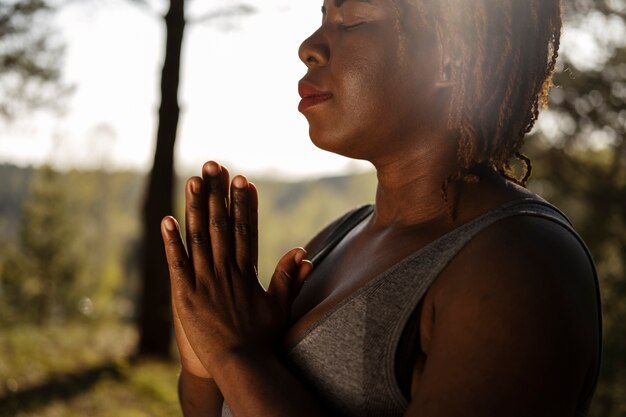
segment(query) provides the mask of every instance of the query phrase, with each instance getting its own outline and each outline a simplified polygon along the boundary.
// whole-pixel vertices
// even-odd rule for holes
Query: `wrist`
[[[238,374],[243,371],[259,368],[267,365],[276,359],[276,355],[269,350],[258,347],[238,347],[240,348],[231,349],[220,356],[220,360],[216,361],[216,365],[211,371],[215,377],[222,377],[233,374]]]
[[[221,416],[223,397],[218,387],[212,378],[202,378],[182,368],[179,375],[178,388],[178,394],[180,403],[184,416]]]
[[[213,378],[207,373],[201,374],[188,370],[185,366],[181,366],[179,374],[179,379],[184,379],[196,385],[207,384],[213,383]]]

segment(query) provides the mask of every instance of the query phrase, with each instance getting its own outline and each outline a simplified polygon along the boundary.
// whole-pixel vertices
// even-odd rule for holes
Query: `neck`
[[[448,177],[456,171],[456,153],[454,149],[443,149],[436,147],[418,153],[386,164],[382,163],[376,166],[377,170],[378,184],[376,199],[376,212],[375,221],[377,225],[382,226],[396,225],[401,226],[411,226],[449,220],[449,213],[442,195],[442,186]],[[458,182],[449,183],[448,194],[450,204],[455,204],[454,197],[457,193]]]

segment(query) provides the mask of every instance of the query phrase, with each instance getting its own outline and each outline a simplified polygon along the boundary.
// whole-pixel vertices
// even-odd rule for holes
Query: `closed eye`
[[[343,31],[349,31],[366,23],[367,22],[357,22],[359,23],[349,24],[350,25],[340,24],[338,25],[339,29]]]

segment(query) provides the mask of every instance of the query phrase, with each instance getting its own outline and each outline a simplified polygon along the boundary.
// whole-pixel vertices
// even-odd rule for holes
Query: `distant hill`
[[[140,222],[139,215],[143,193],[144,175],[133,171],[109,172],[91,170],[85,171],[73,170],[62,174],[67,199],[71,202],[72,212],[68,214],[80,230],[84,243],[86,260],[95,274],[106,274],[103,269],[118,270],[120,274],[134,275],[140,240]],[[266,280],[271,274],[278,258],[291,247],[304,245],[325,225],[351,208],[373,201],[375,188],[375,174],[369,173],[295,182],[289,182],[260,178],[250,178],[258,186],[260,197],[260,251],[259,268],[261,277]],[[0,167],[0,244],[15,244],[18,240],[22,206],[28,197],[31,183],[36,173],[36,168],[24,168],[2,163]],[[177,215],[182,219],[184,204],[182,192],[185,178],[178,182]]]

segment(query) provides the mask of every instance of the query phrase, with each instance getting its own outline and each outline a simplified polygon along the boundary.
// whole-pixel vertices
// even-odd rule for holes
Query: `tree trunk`
[[[161,82],[161,101],[155,155],[143,208],[142,292],[140,300],[139,329],[140,336],[138,352],[139,356],[153,356],[169,358],[172,335],[169,277],[160,230],[161,219],[165,216],[173,213],[174,159],[174,151],[179,115],[178,93],[182,44],[185,24],[184,7],[184,0],[170,0],[170,7],[165,19],[167,35],[166,46]]]

